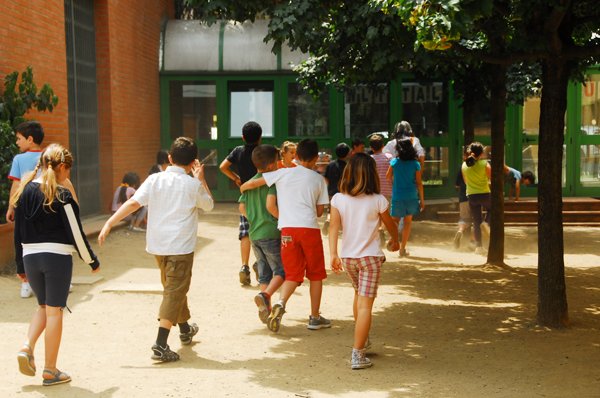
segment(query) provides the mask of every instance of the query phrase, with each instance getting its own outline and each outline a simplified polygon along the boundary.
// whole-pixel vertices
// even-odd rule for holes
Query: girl
[[[361,369],[369,367],[373,364],[365,355],[365,350],[371,325],[372,309],[377,292],[381,266],[385,258],[380,248],[378,229],[381,221],[385,224],[391,236],[388,246],[391,250],[399,250],[397,225],[388,213],[388,201],[381,195],[375,161],[368,154],[356,153],[349,161],[343,172],[339,187],[339,193],[335,194],[331,201],[331,214],[329,236],[331,268],[336,272],[340,272],[343,266],[351,280],[355,291],[353,306],[355,325],[354,341],[351,360],[351,369]],[[340,258],[337,247],[340,227],[344,231]]]
[[[283,168],[296,167],[296,163],[293,161],[296,156],[296,148],[297,146],[295,142],[285,141],[281,146],[280,154],[281,158],[277,163],[278,169]]]
[[[124,175],[121,185],[115,190],[111,207],[113,214],[136,192],[140,185],[140,177],[134,172],[129,172]],[[140,209],[123,219],[130,222],[129,229],[138,232],[143,232],[146,230],[140,226],[145,222],[147,211],[145,207],[141,207]]]
[[[68,177],[73,160],[71,152],[57,144],[51,144],[41,154],[39,162],[34,171],[24,179],[15,195],[10,199],[15,208],[15,224],[14,237],[18,277],[23,281],[29,281],[37,298],[39,306],[31,321],[26,340],[17,356],[20,372],[33,377],[36,372],[34,357],[35,344],[45,329],[45,364],[43,374],[43,385],[48,386],[65,383],[71,381],[70,376],[58,370],[56,366],[62,331],[62,310],[66,305],[72,273],[72,260],[71,253],[76,250],[82,259],[91,266],[93,272],[99,271],[99,261],[91,250],[82,229],[79,217],[79,208],[70,191],[62,186]],[[39,169],[41,174],[36,179]]]
[[[423,187],[421,177],[421,166],[417,158],[417,153],[410,139],[404,138],[397,141],[397,149],[398,157],[391,160],[386,176],[392,183],[392,194],[391,215],[397,223],[403,217],[402,240],[400,250],[400,257],[410,256],[410,253],[405,249],[410,235],[412,221],[412,217],[425,209]]]
[[[490,193],[489,180],[491,176],[491,167],[485,159],[483,145],[478,142],[472,142],[468,148],[468,156],[462,165],[461,171],[466,185],[466,189],[471,217],[474,228],[474,235],[476,243],[476,247],[475,252],[479,254],[486,254],[482,244],[482,237],[481,233],[482,227],[489,236],[489,227],[491,200]],[[485,222],[482,217],[482,209],[486,210]]]

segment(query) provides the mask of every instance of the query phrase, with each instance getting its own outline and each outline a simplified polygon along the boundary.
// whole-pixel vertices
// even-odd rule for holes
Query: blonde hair
[[[39,161],[35,169],[22,180],[17,191],[11,199],[11,204],[16,207],[17,203],[27,184],[35,179],[40,169],[41,171],[40,179],[41,179],[40,189],[44,195],[45,199],[43,205],[52,211],[51,206],[55,199],[61,201],[59,196],[58,183],[56,177],[56,169],[63,163],[67,168],[71,168],[73,161],[73,157],[69,150],[58,144],[51,144],[42,151]]]
[[[283,155],[283,154],[288,152],[291,147],[297,147],[297,145],[295,142],[289,141],[285,141],[281,144],[280,153],[282,157]]]
[[[362,153],[357,153],[351,157],[344,169],[342,176],[339,183],[339,192],[353,196],[358,196],[362,194],[370,195],[380,193],[380,184],[379,177],[377,173],[375,160],[369,155]]]

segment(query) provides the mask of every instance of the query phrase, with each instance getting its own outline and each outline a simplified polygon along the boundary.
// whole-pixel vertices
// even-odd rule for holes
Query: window
[[[262,137],[273,137],[273,92],[274,85],[272,81],[258,81],[229,82],[230,116],[229,131],[230,137],[242,137],[242,126],[249,121],[255,121],[261,125],[263,133]]]
[[[365,138],[373,132],[388,131],[389,123],[389,88],[387,84],[382,83],[375,86],[359,85],[353,88],[346,90],[344,94],[344,112],[345,138]]]
[[[299,84],[291,82],[288,86],[288,135],[297,137],[310,136],[322,137],[329,135],[328,115],[329,111],[329,101],[327,92],[322,94],[320,98],[315,99],[309,94],[305,92]]]
[[[172,140],[180,136],[184,136],[199,140],[217,140],[216,121],[216,87],[214,82],[171,81],[169,86],[170,92],[170,133]]]
[[[403,81],[401,90],[403,119],[407,121],[411,124],[415,136],[420,137],[440,137],[448,134],[448,92],[447,83],[443,82],[427,82]]]

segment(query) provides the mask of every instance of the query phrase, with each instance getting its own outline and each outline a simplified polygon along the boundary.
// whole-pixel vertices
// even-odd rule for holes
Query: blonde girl
[[[281,159],[277,163],[278,169],[283,168],[296,167],[296,163],[293,161],[296,156],[296,152],[297,144],[293,142],[289,141],[285,141],[281,146],[280,153]]]
[[[45,364],[42,376],[44,386],[50,386],[72,381],[69,375],[57,369],[56,365],[62,330],[63,309],[66,305],[72,273],[72,252],[77,251],[82,259],[91,266],[93,272],[99,271],[99,261],[91,250],[83,232],[79,218],[79,208],[70,191],[62,185],[68,179],[73,160],[71,153],[59,144],[51,144],[42,152],[36,169],[20,184],[19,189],[11,199],[11,203],[15,206],[15,231],[14,236],[18,277],[23,281],[29,281],[38,301],[39,305],[31,321],[26,340],[17,356],[20,373],[33,377],[36,373],[34,358],[35,346],[40,335],[45,331]]]
[[[379,178],[377,173],[375,160],[365,153],[358,153],[351,157],[344,169],[339,185],[339,192],[331,198],[331,212],[329,236],[331,268],[336,272],[340,272],[343,267],[350,278],[354,288],[353,312],[355,321],[354,341],[351,359],[351,369],[362,369],[372,366],[371,361],[364,355],[371,324],[373,303],[377,293],[381,266],[385,259],[384,255],[380,248],[379,227],[382,221],[391,235],[388,245],[389,250],[399,250],[397,225],[388,212],[388,201],[380,192]],[[340,228],[344,231],[340,255],[338,255],[338,233]]]

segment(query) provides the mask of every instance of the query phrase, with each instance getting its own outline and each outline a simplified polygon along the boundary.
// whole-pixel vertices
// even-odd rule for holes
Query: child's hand
[[[399,250],[400,248],[399,242],[396,240],[391,239],[387,242],[386,246],[387,250],[391,252],[394,252]]]
[[[341,272],[343,269],[341,259],[336,255],[332,255],[331,258],[330,264],[332,269],[336,274]]]
[[[98,236],[98,242],[101,247],[103,244],[110,232],[111,228],[109,224],[108,223],[105,223],[101,231]]]
[[[425,208],[425,204],[424,201],[420,201],[420,211],[423,212]]]
[[[204,165],[200,163],[198,159],[196,159],[193,166],[192,167],[192,173],[194,177],[201,181],[204,180]]]

